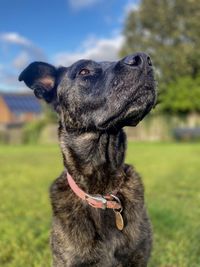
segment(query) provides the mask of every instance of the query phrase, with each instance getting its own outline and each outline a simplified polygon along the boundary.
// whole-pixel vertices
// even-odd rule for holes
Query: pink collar
[[[95,208],[107,209],[105,208],[112,209],[118,211],[118,209],[121,213],[122,209],[122,205],[121,202],[119,198],[112,194],[106,195],[107,196],[97,195],[91,195],[86,193],[81,189],[79,187],[75,182],[71,175],[67,172],[67,177],[68,183],[72,190],[77,196],[83,200],[84,200],[90,205]]]

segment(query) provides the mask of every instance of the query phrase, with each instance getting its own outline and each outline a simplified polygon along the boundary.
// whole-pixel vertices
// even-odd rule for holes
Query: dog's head
[[[151,109],[154,106],[156,97],[155,85],[152,64],[149,56],[143,53],[138,53],[126,57],[116,62],[97,62],[90,60],[80,60],[69,67],[63,67],[57,68],[44,62],[35,62],[29,65],[19,76],[19,81],[24,81],[27,86],[34,90],[36,97],[44,99],[47,103],[52,103],[56,108],[62,121],[68,129],[79,130],[102,130],[117,129],[126,126],[136,126]]]

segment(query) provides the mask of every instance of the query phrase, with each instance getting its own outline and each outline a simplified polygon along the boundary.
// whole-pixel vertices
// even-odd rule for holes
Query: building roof
[[[41,104],[35,96],[31,94],[25,93],[0,93],[0,97],[2,97],[4,101],[7,105],[11,112],[16,113],[14,114],[27,113],[41,113],[42,109]]]

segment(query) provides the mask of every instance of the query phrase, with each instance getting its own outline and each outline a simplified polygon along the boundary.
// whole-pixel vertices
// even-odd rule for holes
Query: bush
[[[42,129],[46,126],[47,122],[46,120],[42,119],[40,120],[39,120],[29,123],[24,126],[23,133],[22,142],[25,144],[34,144],[38,142]]]

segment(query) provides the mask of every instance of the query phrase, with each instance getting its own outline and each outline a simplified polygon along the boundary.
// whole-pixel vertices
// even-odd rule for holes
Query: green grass
[[[129,142],[128,147],[127,159],[126,161],[136,166],[137,171],[141,173],[145,186],[145,193],[146,201],[154,230],[154,247],[149,267],[200,267],[200,173],[200,144],[188,144],[134,143]],[[3,267],[40,267],[42,266],[47,267],[51,265],[51,257],[49,247],[49,237],[51,225],[51,214],[50,205],[48,197],[48,190],[49,186],[55,177],[59,175],[62,170],[62,159],[58,146],[18,146],[12,147],[0,146],[0,153],[0,266]]]

